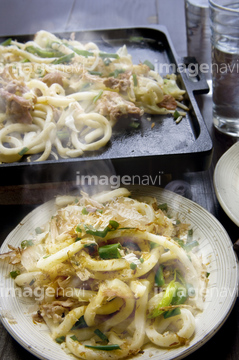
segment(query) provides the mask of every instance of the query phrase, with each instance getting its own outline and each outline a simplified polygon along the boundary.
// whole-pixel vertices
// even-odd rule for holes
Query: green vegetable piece
[[[71,62],[69,61],[75,56],[74,52],[71,53],[63,56],[58,59],[56,59],[51,63],[54,64],[58,64]]]
[[[165,312],[163,315],[165,319],[171,317],[181,314],[180,308],[176,308]]]
[[[33,246],[34,244],[33,240],[25,240],[21,242],[21,248],[24,249],[30,246]]]
[[[137,76],[138,75],[134,74],[132,75],[133,79],[133,83],[135,87],[138,85]]]
[[[111,220],[110,219],[109,224],[115,231],[119,226],[119,223],[117,221]]]
[[[176,237],[172,238],[187,252],[189,252],[195,247],[199,245],[198,241],[194,240],[194,241],[188,243],[184,243],[184,241]]]
[[[116,69],[116,71],[115,69],[113,73],[112,71],[109,75],[110,77],[114,76],[112,77],[117,78],[119,74],[123,73],[126,71],[122,69]]]
[[[130,265],[130,269],[135,270],[137,268],[137,264],[136,264],[132,262]]]
[[[119,59],[119,55],[115,53],[107,53],[101,52],[100,51],[99,56],[104,59],[106,58],[110,58]]]
[[[132,122],[128,125],[132,128],[133,128],[137,129],[140,125],[140,123],[135,121]]]
[[[21,157],[22,156],[29,150],[28,147],[23,147],[23,149],[18,153]]]
[[[35,230],[36,235],[37,234],[39,234],[43,233],[43,230],[39,227],[38,226]]]
[[[106,335],[102,333],[99,329],[96,329],[94,332],[101,340],[108,343],[109,341]]]
[[[2,46],[7,46],[11,44],[12,39],[10,38],[7,39],[0,44]]]
[[[10,274],[11,278],[15,279],[19,274],[20,276],[20,270],[14,270],[16,271],[11,271]]]
[[[108,58],[104,58],[103,61],[105,66],[109,66],[109,65],[112,61]]]
[[[86,208],[83,208],[82,210],[82,214],[85,215],[89,214],[89,213]]]
[[[150,241],[150,250],[152,250],[152,249],[157,247],[160,245],[154,242]]]
[[[99,345],[95,346],[89,345],[85,345],[85,347],[93,349],[98,350],[110,351],[120,349],[120,346],[117,344],[113,344],[109,345]]]
[[[103,210],[101,209],[97,209],[96,212],[98,212],[102,214],[103,212]]]
[[[148,317],[150,318],[154,318],[160,315],[165,312],[162,310],[159,309],[161,308],[170,305],[174,296],[176,290],[175,281],[176,280],[172,280],[168,285],[162,299],[161,300],[157,306]]]
[[[85,321],[84,319],[84,315],[82,315],[74,325],[71,330],[75,330],[84,328],[88,327],[88,326]]]
[[[168,209],[167,203],[163,203],[159,205],[158,204],[158,209],[162,210],[163,211],[167,211]]]
[[[188,293],[187,288],[182,285],[178,282],[175,282],[175,293],[172,300],[171,304],[174,305],[179,305],[185,303],[188,297]]]
[[[193,239],[193,229],[189,229],[191,230],[188,230],[187,239],[187,243],[190,243]]]
[[[163,272],[163,267],[164,266],[160,265],[157,270],[155,276],[155,281],[156,285],[160,287],[164,285],[165,283]]]
[[[109,223],[109,225],[105,227],[106,228],[102,230],[98,230],[93,227],[94,226],[88,225],[84,225],[84,226],[86,233],[91,235],[96,236],[103,238],[106,236],[109,231],[113,231],[117,229],[119,225],[119,223],[113,220],[110,220]]]
[[[119,249],[121,248],[121,244],[119,243],[115,243],[117,244],[110,244],[99,247],[98,251],[101,259],[108,259],[121,258],[121,253],[120,255]]]
[[[179,119],[177,118],[181,116],[179,112],[176,110],[175,111],[173,114],[174,120],[175,120]]]
[[[190,252],[193,248],[199,245],[198,241],[195,240],[189,243],[184,244],[184,245],[183,247],[186,252]]]
[[[74,335],[73,334],[70,338],[74,341],[78,341],[77,337]]]
[[[175,237],[172,239],[175,241],[182,247],[184,246],[184,241],[182,239]]]
[[[103,90],[99,90],[101,91],[93,98],[93,103],[94,103],[102,96],[103,92]]]
[[[60,344],[64,342],[65,340],[65,336],[59,336],[61,337],[57,337],[55,340],[56,342]]]
[[[96,71],[90,71],[88,72],[92,75],[102,76],[102,72]]]
[[[73,51],[77,54],[85,57],[94,56],[94,53],[90,52],[86,50],[82,50],[75,48],[73,48]]]
[[[76,228],[76,232],[80,232],[81,234],[82,230],[80,226],[82,225],[80,224],[78,224]]]
[[[155,69],[153,64],[148,60],[145,60],[143,64],[147,65],[151,70],[154,70]]]
[[[49,51],[42,49],[39,47],[31,46],[27,46],[26,49],[26,51],[32,54],[37,55],[40,57],[45,58],[59,57],[62,56],[62,53],[53,50]]]

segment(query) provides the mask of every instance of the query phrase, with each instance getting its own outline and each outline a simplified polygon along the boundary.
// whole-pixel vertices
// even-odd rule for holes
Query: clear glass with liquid
[[[214,0],[216,1],[209,0],[210,6],[211,32],[212,31],[211,39],[212,47],[212,62],[211,66],[212,72],[213,100],[213,122],[215,127],[221,132],[231,136],[239,137],[239,2],[235,3],[225,3],[225,0]]]
[[[204,64],[211,65],[211,49],[210,36],[209,13],[209,7],[208,0],[185,0],[185,12],[186,24],[187,44],[187,48],[188,56],[195,57],[199,64]],[[211,71],[206,71],[205,75],[207,79],[211,79]]]

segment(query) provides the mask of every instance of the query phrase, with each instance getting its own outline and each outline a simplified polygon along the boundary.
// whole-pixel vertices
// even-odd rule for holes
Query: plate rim
[[[219,181],[219,172],[222,166],[223,166],[223,162],[227,159],[230,154],[234,152],[237,148],[238,146],[238,156],[239,154],[239,141],[234,144],[221,156],[216,165],[213,176],[213,182],[217,198],[221,206],[229,218],[239,227],[239,217],[236,217],[236,216],[230,209],[226,202],[222,192],[218,189],[220,188]],[[239,165],[239,160],[238,163]]]

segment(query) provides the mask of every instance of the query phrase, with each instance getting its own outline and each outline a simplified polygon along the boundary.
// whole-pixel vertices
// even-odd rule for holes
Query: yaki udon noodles
[[[81,157],[86,152],[91,152],[102,148],[110,141],[112,134],[112,128],[124,118],[128,119],[122,127],[129,126],[134,128],[140,125],[139,121],[143,114],[171,114],[178,122],[186,113],[187,108],[182,102],[185,91],[178,87],[176,75],[172,74],[164,78],[154,70],[153,64],[147,59],[142,59],[142,63],[134,64],[125,44],[114,53],[108,53],[100,50],[97,44],[93,42],[82,43],[74,39],[61,39],[50,33],[42,30],[36,33],[34,40],[23,43],[13,39],[9,39],[0,44],[0,162],[8,163],[20,161],[24,155],[30,161],[42,161],[50,159]]]
[[[14,267],[10,274],[14,280],[17,287],[42,290],[43,297],[36,299],[38,310],[34,317],[35,322],[41,321],[48,325],[53,341],[57,342],[63,349],[82,359],[119,359],[145,352],[144,347],[150,344],[154,348],[172,348],[187,345],[193,337],[196,328],[195,321],[198,312],[203,311],[203,304],[207,281],[206,268],[201,258],[197,254],[198,241],[193,237],[193,230],[190,226],[170,216],[166,204],[158,204],[154,198],[148,197],[132,198],[130,192],[124,188],[118,189],[89,197],[85,192],[78,196],[65,196],[56,198],[57,211],[45,225],[37,228],[35,237],[24,240],[18,248],[11,247],[11,252],[0,255],[2,259],[8,259]]]

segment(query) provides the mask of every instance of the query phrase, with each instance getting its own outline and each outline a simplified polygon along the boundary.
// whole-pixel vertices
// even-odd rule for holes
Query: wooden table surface
[[[92,29],[113,28],[139,26],[154,26],[159,24],[166,26],[177,53],[179,57],[187,55],[186,31],[185,22],[184,0],[80,0],[1,0],[0,25],[0,36],[6,36],[14,34],[31,34],[41,29],[56,32]],[[182,173],[174,174],[170,180],[183,180],[187,182],[192,194],[191,199],[202,206],[216,217],[226,229],[233,243],[239,238],[239,229],[227,216],[219,204],[215,194],[213,183],[213,175],[216,163],[220,157],[236,140],[231,138],[226,138],[215,132],[212,123],[212,103],[211,94],[197,96],[199,107],[213,141],[214,151],[211,166],[207,170],[194,173]],[[1,244],[7,235],[29,211],[39,204],[60,192],[67,192],[72,185],[63,180],[58,184],[32,184],[29,178],[24,185],[17,187],[0,187],[1,235]],[[239,360],[239,301],[237,300],[235,305],[227,320],[218,332],[209,341],[193,354],[187,357],[188,360],[210,359],[227,360]],[[6,331],[0,324],[0,360],[33,360],[37,358],[19,345]],[[4,176],[3,170],[0,176]]]

